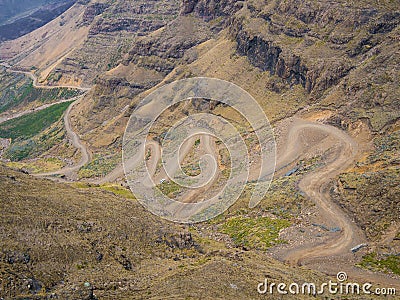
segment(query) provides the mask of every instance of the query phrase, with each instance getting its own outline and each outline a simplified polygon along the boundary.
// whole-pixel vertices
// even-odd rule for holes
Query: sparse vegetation
[[[87,183],[77,182],[72,184],[73,187],[81,189],[99,189],[104,190],[110,192],[115,195],[118,196],[128,199],[135,199],[135,198],[132,193],[129,189],[123,186],[116,184],[99,184],[101,185]]]
[[[213,288],[202,291],[205,298],[215,298],[215,295],[228,295],[228,299],[245,298],[254,293],[254,279],[261,273],[269,274],[273,278],[282,278],[282,269],[290,275],[290,279],[299,280],[303,278],[317,277],[322,280],[323,276],[304,270],[295,270],[269,258],[253,252],[242,255],[234,249],[228,249],[213,239],[205,238],[198,238],[196,233],[191,233],[180,225],[168,222],[152,215],[133,199],[123,199],[103,190],[109,188],[80,183],[75,188],[67,185],[33,178],[22,173],[9,170],[0,165],[0,191],[8,191],[0,203],[2,212],[1,227],[7,234],[0,242],[0,273],[6,286],[14,284],[12,289],[0,291],[2,297],[19,298],[22,294],[26,298],[49,297],[53,294],[72,299],[87,299],[91,289],[86,286],[102,287],[94,290],[96,297],[101,298],[110,296],[115,299],[126,297],[133,299],[139,298],[144,299],[151,295],[159,295],[159,298],[166,298],[172,293],[189,295],[188,298],[196,298],[199,284],[204,287],[212,284]],[[226,289],[226,282],[236,282],[241,289]],[[152,278],[152,284],[149,288],[148,278]],[[34,283],[30,289],[25,282]],[[129,288],[133,283],[137,288],[133,289]],[[182,286],[190,288],[182,290]]]
[[[385,230],[390,226],[391,222],[398,220],[400,212],[398,209],[398,196],[400,192],[398,181],[400,170],[392,169],[387,169],[382,171],[363,173],[350,173],[341,175],[340,180],[342,189],[340,195],[337,196],[342,205],[352,214],[359,225],[365,227],[365,231],[368,237],[377,240]]]
[[[228,219],[223,223],[221,231],[229,235],[237,246],[244,246],[248,248],[254,248],[262,250],[265,250],[273,245],[285,242],[279,239],[279,232],[284,228],[290,226],[290,221],[279,219],[273,219],[266,217],[251,218],[245,217],[233,217]]]
[[[105,175],[112,171],[118,164],[119,163],[121,158],[119,154],[115,155],[96,155],[91,162],[81,168],[78,173],[79,177],[82,178],[100,177]]]
[[[295,177],[283,177],[273,180],[269,189],[264,199],[261,203],[262,207],[276,215],[281,217],[290,218],[293,214],[298,215],[305,201],[305,197],[301,194],[296,186],[297,180],[300,180],[294,176]]]
[[[63,99],[69,99],[81,94],[82,92],[76,89],[62,88],[46,89],[38,88],[34,88],[31,80],[24,75],[20,74],[6,73],[0,73],[0,78],[1,82],[0,89],[0,114],[11,109],[15,109],[21,106],[24,106],[35,101],[39,103],[38,105],[54,102]]]
[[[113,184],[110,184],[106,185],[100,185],[100,188],[107,191],[111,192],[116,195],[119,196],[129,199],[135,199],[131,191],[128,189],[124,187],[117,185]]]
[[[164,182],[157,185],[156,187],[159,188],[162,193],[170,198],[174,198],[180,191],[181,193],[181,186],[176,183],[172,181],[164,181]]]
[[[34,136],[47,128],[52,124],[59,120],[64,112],[72,102],[67,102],[63,103],[57,104],[43,110],[36,112],[11,120],[5,122],[0,125],[0,136],[4,138],[9,138],[20,141],[26,140]]]
[[[400,256],[398,255],[388,255],[380,257],[378,257],[377,253],[373,252],[364,256],[361,263],[359,263],[359,266],[370,270],[377,271],[390,272],[395,274],[400,275]]]
[[[374,141],[375,149],[368,156],[357,163],[353,171],[340,175],[340,195],[336,195],[338,200],[355,218],[360,226],[365,227],[365,231],[368,237],[377,240],[393,221],[399,220],[400,214],[397,197],[400,193],[399,182],[399,177],[400,171],[398,167],[399,157],[398,159],[399,139],[399,130],[385,136],[376,138]]]
[[[320,273],[286,265],[270,258],[265,252],[273,246],[285,242],[279,235],[282,231],[298,248],[310,247],[299,239],[310,236],[311,247],[321,241],[333,245],[336,237],[350,239],[352,235],[330,232],[331,225],[340,225],[339,231],[354,227],[346,222],[353,218],[366,233],[368,245],[376,252],[365,255],[360,267],[399,275],[398,229],[392,229],[400,217],[398,208],[399,182],[399,108],[398,2],[389,0],[377,1],[363,0],[342,2],[306,1],[300,5],[295,1],[228,1],[221,6],[210,1],[171,1],[94,1],[80,0],[61,22],[65,25],[55,34],[46,28],[38,34],[7,43],[4,56],[14,57],[13,66],[37,64],[36,74],[46,75],[47,84],[94,85],[87,98],[75,107],[71,120],[95,159],[79,170],[78,179],[104,176],[118,166],[126,122],[139,101],[156,87],[180,79],[200,76],[220,78],[237,84],[253,95],[272,123],[292,116],[335,126],[348,133],[360,145],[359,150],[375,148],[344,173],[316,188],[316,184],[336,173],[328,171],[326,178],[314,177],[306,194],[321,193],[321,202],[330,196],[350,215],[341,222],[310,223],[322,217],[299,189],[298,184],[305,174],[326,163],[327,169],[340,150],[350,151],[351,147],[316,135],[306,142],[305,147],[317,154],[323,147],[313,145],[321,140],[333,146],[319,157],[308,158],[287,169],[282,177],[275,177],[264,199],[253,209],[248,205],[255,182],[248,182],[240,199],[223,214],[212,220],[193,225],[178,225],[154,216],[139,205],[128,189],[117,184],[95,184],[79,182],[61,184],[35,178],[0,167],[1,223],[0,277],[10,292],[4,296],[0,286],[0,297],[13,299],[50,298],[82,299],[91,299],[90,286],[99,299],[142,298],[166,299],[173,297],[215,299],[257,299],[256,282],[267,277],[282,282],[322,282]],[[0,124],[0,135],[14,139],[4,156],[13,160],[32,159],[8,165],[36,172],[74,162],[81,153],[66,141],[61,118],[63,110],[57,109]],[[232,122],[244,138],[251,155],[260,151],[254,133],[228,106],[189,99],[181,105],[165,110],[152,128],[149,137],[161,142],[170,125],[194,113],[211,112]],[[74,96],[78,92],[65,89],[35,89],[25,76],[2,72],[0,80],[0,113]],[[217,142],[218,166],[222,170],[212,188],[204,187],[191,201],[213,194],[231,174],[229,153]],[[182,162],[184,172],[192,177],[199,174],[198,158],[202,152],[200,140],[196,140],[194,149]],[[170,198],[183,195],[188,190],[171,181],[163,180],[156,186]],[[77,36],[59,43],[58,37],[72,30]],[[72,174],[60,175],[57,180],[76,179]],[[201,213],[207,215],[218,208],[218,203]],[[276,124],[277,136],[282,137],[286,132]],[[379,243],[383,233],[388,233],[384,247]],[[352,256],[347,246],[343,243],[343,254]],[[336,264],[331,258],[322,260],[328,264]],[[304,264],[315,265],[308,256]],[[151,160],[151,152],[147,152],[144,159]],[[291,238],[300,232],[298,240]],[[299,135],[307,135],[305,128]],[[145,108],[152,111],[151,104]]]

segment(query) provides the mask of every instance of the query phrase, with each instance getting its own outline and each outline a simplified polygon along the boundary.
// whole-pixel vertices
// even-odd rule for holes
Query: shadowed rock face
[[[279,47],[274,45],[272,41],[268,41],[258,36],[252,37],[245,32],[239,29],[232,32],[237,43],[237,50],[239,54],[247,56],[250,62],[255,66],[265,71],[269,71],[271,75],[276,75],[286,80],[290,84],[300,84],[310,92],[313,84],[312,79],[313,78],[307,77],[308,68],[301,63],[301,58],[293,54],[286,58],[282,55],[282,49]]]
[[[24,17],[18,18],[11,22],[0,26],[0,41],[10,40],[15,39],[28,33],[33,31],[38,28],[46,24],[55,18],[60,15],[74,4],[77,0],[59,0],[58,3],[48,5],[44,5],[35,10]],[[2,6],[0,2],[0,10],[4,9],[9,6],[13,8],[14,4],[6,3]],[[25,13],[22,10],[21,13]]]
[[[335,23],[344,23],[350,26],[361,26],[369,22],[378,12],[374,9],[340,9],[335,6],[335,10],[323,3],[314,6],[307,2],[291,1],[282,2],[278,1],[276,7],[270,11],[265,11],[261,1],[257,8],[254,2],[246,3],[246,8],[250,13],[252,19],[263,19],[268,26],[268,38],[264,34],[258,34],[244,26],[242,22],[246,22],[250,19],[236,16],[237,12],[243,8],[243,1],[224,1],[220,3],[208,1],[183,0],[181,7],[181,15],[191,14],[207,21],[224,17],[223,27],[228,27],[231,36],[237,43],[237,50],[240,55],[246,56],[253,65],[264,71],[269,71],[271,75],[276,75],[285,80],[289,85],[300,84],[310,93],[314,90],[319,93],[338,83],[340,79],[347,75],[353,67],[345,63],[338,63],[330,68],[325,66],[307,65],[300,55],[294,53],[291,48],[284,45],[278,45],[273,36],[283,34],[289,37],[302,38],[319,34],[311,30],[309,25],[326,26]],[[280,15],[285,21],[295,17],[295,27],[273,20],[273,14]],[[396,14],[382,18],[387,21],[392,20],[390,25],[384,25],[389,29],[395,25]],[[332,37],[331,42],[340,44],[350,42],[344,37]],[[355,49],[353,56],[358,55],[362,51]],[[337,16],[332,13],[339,9],[341,15]],[[361,42],[360,48],[370,40]]]
[[[206,0],[182,0],[181,14],[183,15],[192,13],[208,21],[215,18],[223,16],[223,17],[227,17],[231,16],[241,8],[243,7],[243,1],[233,0],[212,1]]]
[[[232,37],[237,43],[237,52],[241,55],[247,56],[251,64],[283,79],[290,85],[299,84],[303,86],[307,92],[319,96],[326,90],[337,84],[356,67],[358,59],[362,59],[361,55],[368,53],[376,46],[380,44],[385,34],[389,33],[397,27],[400,21],[400,13],[380,11],[367,5],[358,5],[344,7],[337,3],[327,4],[323,2],[318,2],[314,5],[308,1],[294,1],[278,1],[275,6],[267,8],[260,3],[256,2],[247,3],[245,17],[241,14],[232,14],[229,23],[229,30]],[[315,47],[316,43],[329,47],[332,51],[331,58],[321,51],[321,57],[313,58],[312,52]],[[358,36],[357,35],[365,30],[365,34]],[[325,63],[328,58],[330,63]]]
[[[94,19],[97,15],[99,15],[104,12],[104,11],[108,6],[107,4],[103,3],[95,3],[88,5],[85,10],[84,14],[82,18],[82,24],[85,25],[89,25]]]

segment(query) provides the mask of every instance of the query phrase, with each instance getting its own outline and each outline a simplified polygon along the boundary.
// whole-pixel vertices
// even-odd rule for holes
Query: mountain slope
[[[161,3],[157,1],[146,2],[128,1],[79,1],[62,15],[36,31],[16,40],[0,44],[1,58],[6,59],[16,66],[26,69],[36,68],[40,81],[56,84],[80,84],[91,85],[97,75],[114,67],[116,63],[127,50],[135,37],[157,29],[163,26],[177,15],[179,8],[177,1],[165,1]]]
[[[214,298],[235,299],[258,298],[256,283],[262,281],[264,275],[275,280],[306,280],[318,282],[325,280],[323,275],[313,272],[293,269],[256,253],[226,248],[221,244],[192,232],[189,228],[166,222],[152,215],[134,200],[123,198],[99,188],[80,185],[76,188],[63,184],[57,184],[47,180],[40,180],[0,166],[0,191],[9,191],[7,197],[2,196],[0,204],[3,216],[1,220],[1,250],[0,270],[1,276],[0,297],[17,299],[29,297],[44,299],[48,297],[68,299],[89,299],[92,292],[100,299],[104,297],[118,299],[141,299],[150,297],[163,298],[168,296]],[[115,187],[111,190],[117,194],[119,190]]]

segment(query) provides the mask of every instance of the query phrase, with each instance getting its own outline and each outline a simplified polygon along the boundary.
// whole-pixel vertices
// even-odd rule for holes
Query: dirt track
[[[354,255],[350,252],[351,248],[367,241],[362,231],[331,198],[329,191],[329,184],[331,180],[351,166],[357,158],[358,152],[358,145],[353,138],[343,131],[335,127],[298,118],[291,118],[284,121],[285,129],[278,138],[278,152],[276,169],[281,172],[297,163],[299,159],[312,156],[316,154],[324,154],[323,166],[311,171],[304,176],[299,183],[299,187],[316,205],[321,219],[340,228],[340,233],[329,238],[322,243],[311,243],[290,249],[279,258],[292,265],[301,265],[320,270],[331,275],[335,275],[340,271],[345,271],[352,280],[360,279],[360,281],[377,283],[394,287],[400,286],[398,280],[382,274],[368,272],[355,267]],[[215,142],[207,136],[201,136],[201,148],[211,155],[215,154]],[[193,143],[192,139],[181,147],[179,160],[183,161]],[[154,156],[148,165],[156,166],[160,156],[159,145],[152,145]],[[187,193],[182,201],[189,201],[199,192],[195,190]],[[201,192],[205,194],[216,178],[214,176]],[[173,174],[177,167],[167,166],[169,174]],[[154,174],[156,168],[150,167],[149,170]],[[163,171],[158,179],[167,175]],[[259,170],[253,170],[257,175]]]
[[[328,185],[330,181],[353,164],[357,155],[358,145],[349,135],[335,127],[292,117],[284,133],[279,138],[278,143],[277,170],[281,170],[297,161],[301,157],[316,151],[328,151],[329,155],[325,160],[325,165],[305,175],[299,183],[299,188],[317,205],[320,215],[327,221],[341,228],[341,233],[336,237],[331,238],[321,244],[311,244],[289,250],[282,258],[286,262],[296,265],[306,265],[312,267],[322,263],[327,273],[333,275],[335,271],[346,271],[351,277],[395,286],[399,286],[398,280],[390,278],[385,275],[371,273],[357,269],[348,263],[347,258],[351,255],[350,248],[366,241],[362,232],[332,200],[329,194]],[[82,157],[78,164],[55,172],[41,174],[37,176],[48,176],[62,174],[72,176],[82,166],[90,161],[90,154],[86,146],[80,141],[79,137],[72,129],[69,116],[72,109],[76,102],[74,102],[67,110],[64,116],[65,127],[73,146],[81,151]],[[152,150],[153,156],[149,163],[151,175],[155,173],[157,164],[161,154],[156,144],[150,142],[149,146]],[[100,183],[113,181],[123,175],[123,168],[121,164],[109,175],[95,182]],[[211,154],[215,153],[212,139],[202,138],[202,145],[208,144],[207,153]],[[33,79],[35,87],[44,88],[69,87],[65,86],[44,87],[37,85],[37,79],[31,72],[15,71],[29,76]],[[186,156],[190,149],[191,143],[181,149],[180,162]],[[178,166],[169,166],[168,173],[172,174]],[[166,173],[161,173],[155,180],[166,177]],[[337,256],[337,260],[325,260]],[[85,87],[79,89],[89,91]]]
[[[344,132],[332,126],[310,122],[300,119],[294,119],[290,126],[286,140],[286,147],[282,147],[283,153],[277,156],[284,158],[280,163],[288,163],[291,159],[296,160],[297,157],[302,156],[316,149],[320,151],[331,148],[330,155],[326,160],[324,166],[307,174],[299,183],[299,187],[309,198],[313,200],[318,207],[319,211],[323,218],[340,227],[342,233],[339,239],[335,239],[318,246],[313,245],[311,248],[299,249],[287,254],[285,260],[293,264],[301,264],[307,260],[316,257],[325,257],[349,252],[350,248],[364,241],[364,238],[360,236],[361,234],[354,224],[338,206],[331,201],[329,194],[327,190],[327,185],[330,180],[342,172],[352,164],[356,158],[358,146],[354,140]],[[311,136],[316,135],[315,143],[305,142],[301,141],[302,137],[307,138],[307,133]]]
[[[76,148],[80,150],[81,154],[81,158],[78,164],[73,166],[64,168],[60,170],[52,172],[37,174],[34,175],[42,177],[57,175],[65,175],[70,177],[74,177],[81,167],[90,162],[91,155],[87,147],[81,141],[78,135],[72,128],[70,120],[70,113],[74,105],[76,105],[80,100],[74,102],[69,106],[64,115],[64,121],[65,129],[72,144]],[[72,178],[75,179],[77,178]]]
[[[297,118],[291,118],[284,134],[279,139],[277,170],[297,162],[299,158],[312,154],[325,152],[324,165],[306,174],[299,183],[299,188],[316,204],[320,218],[329,224],[333,224],[341,229],[340,234],[332,237],[322,243],[310,243],[287,251],[280,254],[281,259],[292,265],[302,265],[319,270],[331,275],[335,275],[340,271],[345,271],[352,280],[358,279],[362,281],[377,283],[400,287],[399,281],[384,274],[373,273],[354,267],[356,259],[349,249],[367,241],[362,231],[331,198],[329,191],[329,185],[330,181],[353,164],[358,155],[358,144],[347,134],[338,128]]]
[[[81,159],[78,164],[73,166],[64,168],[60,170],[52,172],[37,174],[34,176],[44,177],[48,176],[61,175],[65,175],[71,177],[72,179],[76,179],[76,173],[81,167],[90,162],[91,155],[87,147],[81,141],[77,133],[75,133],[71,125],[70,114],[73,108],[85,95],[91,88],[85,88],[74,86],[48,86],[38,85],[38,80],[36,76],[31,72],[17,70],[13,70],[11,66],[6,63],[1,63],[1,65],[5,66],[8,72],[18,73],[23,74],[31,78],[33,82],[33,86],[36,88],[52,89],[57,88],[70,88],[80,90],[85,92],[84,94],[70,99],[66,99],[53,103],[44,105],[34,109],[35,110],[27,110],[17,114],[11,116],[4,119],[0,119],[0,123],[37,111],[39,111],[57,104],[65,102],[74,101],[67,109],[64,114],[64,121],[65,129],[69,138],[71,142],[74,147],[80,150],[81,154]]]

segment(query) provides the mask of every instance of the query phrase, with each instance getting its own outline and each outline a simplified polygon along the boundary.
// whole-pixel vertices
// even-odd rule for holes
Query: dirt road
[[[300,246],[284,251],[279,255],[282,260],[294,265],[301,265],[322,271],[330,275],[334,275],[341,271],[347,272],[348,276],[353,280],[358,279],[365,282],[372,282],[399,288],[399,281],[384,274],[368,272],[355,267],[357,260],[349,249],[362,243],[368,243],[363,232],[332,199],[329,192],[329,182],[353,164],[358,154],[358,145],[348,134],[338,128],[297,118],[290,118],[286,130],[278,140],[278,157],[277,170],[292,166],[300,159],[311,155],[324,153],[323,166],[307,173],[300,181],[298,186],[305,195],[315,203],[321,219],[328,224],[332,224],[340,229],[340,234],[331,237],[321,243],[305,243]]]
[[[1,63],[1,65],[5,66],[8,72],[17,73],[23,74],[31,78],[33,82],[33,86],[36,88],[50,89],[59,88],[70,88],[80,90],[86,92],[79,96],[68,99],[64,99],[54,103],[44,105],[34,109],[35,110],[27,110],[22,112],[3,119],[0,119],[0,123],[37,111],[42,110],[51,106],[61,103],[65,102],[74,101],[67,109],[64,114],[64,126],[70,141],[75,148],[80,150],[81,154],[81,159],[75,166],[67,167],[57,171],[47,173],[35,174],[35,176],[44,177],[52,176],[57,175],[64,175],[69,177],[73,179],[77,179],[77,172],[81,167],[90,162],[91,155],[87,147],[81,141],[77,133],[75,133],[71,125],[70,114],[73,108],[86,94],[91,89],[75,86],[64,86],[60,85],[54,86],[50,86],[38,85],[38,80],[36,76],[31,72],[17,70],[13,70],[9,64],[5,63]]]
[[[30,109],[14,114],[8,116],[0,117],[0,124],[13,119],[18,118],[25,115],[40,111],[58,104],[69,102],[77,100],[83,96],[77,96],[75,97],[61,100],[56,102],[45,104],[41,106]]]
[[[91,158],[91,155],[87,147],[81,141],[77,133],[75,133],[71,125],[70,116],[71,111],[76,104],[84,97],[80,95],[80,99],[74,102],[69,106],[64,115],[64,126],[70,141],[75,148],[80,150],[81,154],[81,159],[76,165],[52,172],[37,174],[35,176],[45,177],[49,176],[60,175],[64,175],[76,180],[76,174],[79,169],[86,164],[90,162]]]
[[[287,254],[285,259],[293,264],[300,264],[310,258],[330,256],[348,252],[351,247],[365,241],[360,231],[346,215],[331,199],[329,195],[327,186],[331,179],[335,177],[349,167],[354,161],[357,155],[358,147],[355,141],[344,132],[335,127],[294,118],[283,141],[280,141],[281,145],[278,151],[278,163],[277,168],[290,164],[290,162],[313,152],[318,152],[328,151],[328,155],[325,159],[324,166],[308,173],[299,183],[299,188],[317,205],[319,213],[327,220],[331,223],[341,228],[342,235],[338,239],[334,239],[324,244],[303,249],[297,249]]]
[[[91,88],[86,88],[78,86],[70,85],[57,85],[51,86],[38,84],[38,79],[36,75],[32,72],[19,70],[12,69],[12,66],[9,65],[5,63],[0,64],[4,66],[7,68],[7,72],[10,72],[19,74],[23,74],[29,77],[33,82],[33,87],[38,88],[48,89],[63,88],[67,88],[80,90],[85,92],[90,91]]]

